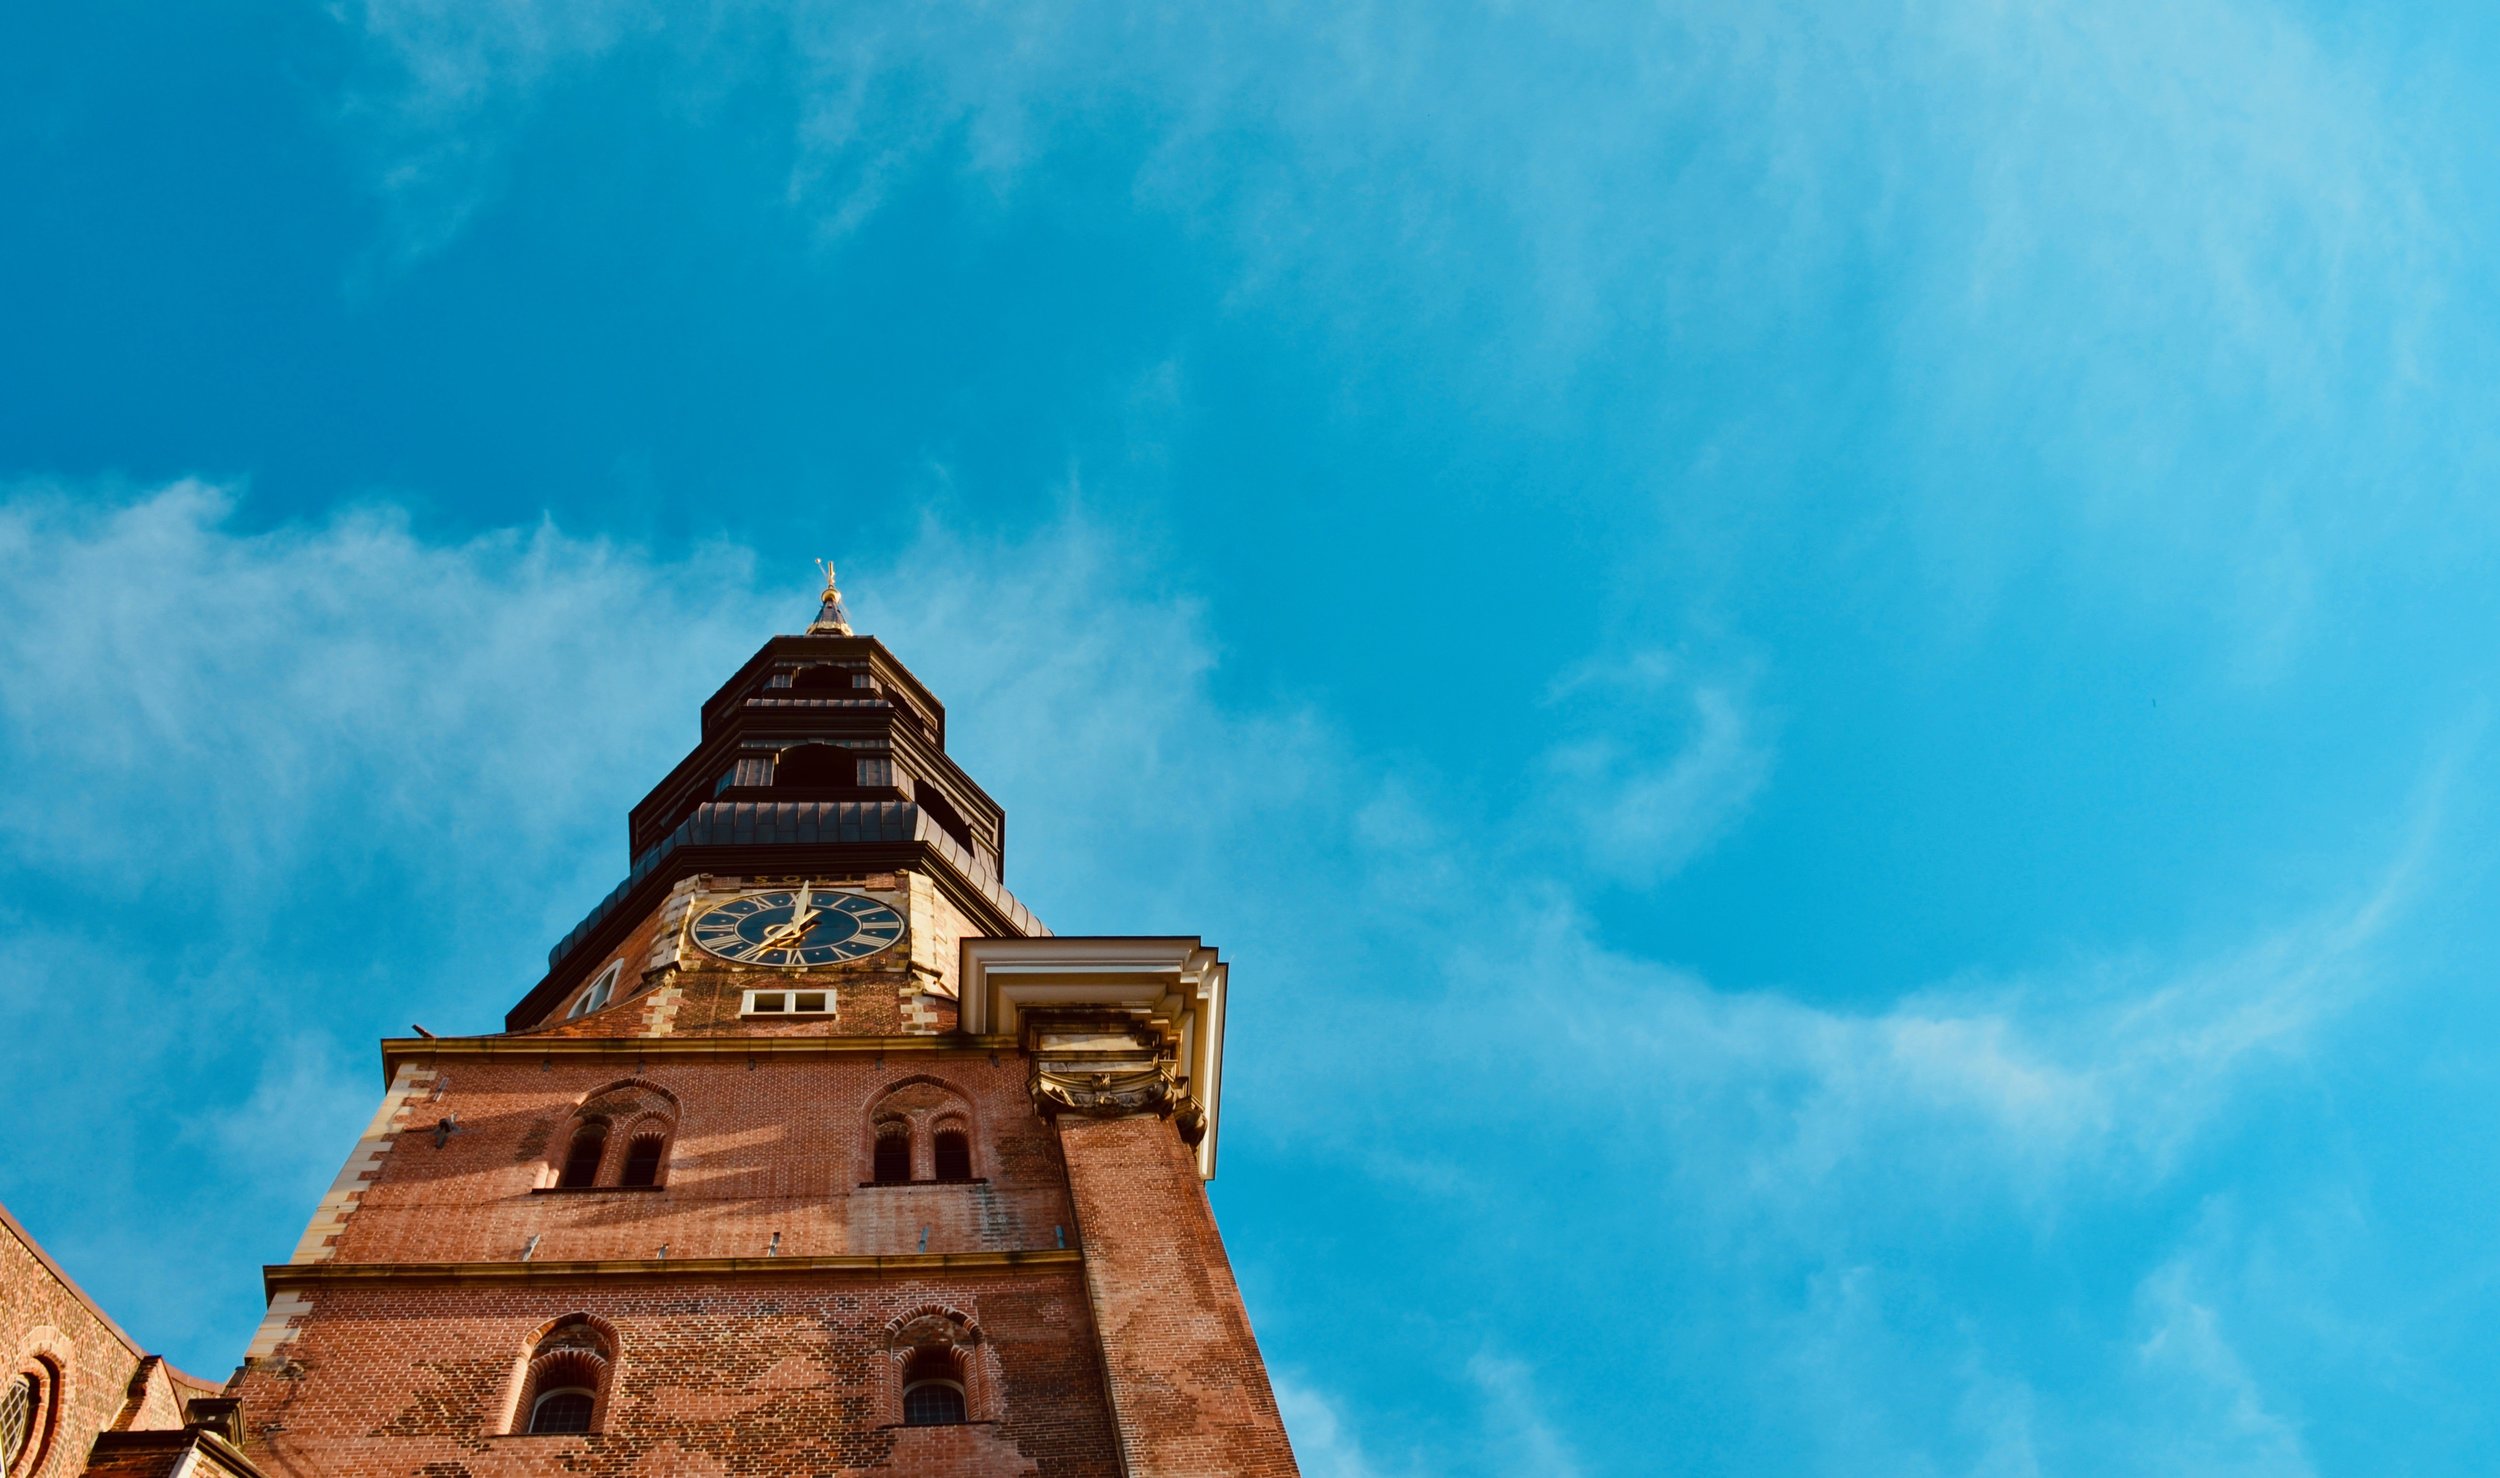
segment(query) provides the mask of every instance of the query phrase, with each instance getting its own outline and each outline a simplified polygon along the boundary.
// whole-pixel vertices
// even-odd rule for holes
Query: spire
[[[807,629],[807,635],[853,635],[836,581],[834,566],[830,560],[816,560],[824,578],[820,611]]]

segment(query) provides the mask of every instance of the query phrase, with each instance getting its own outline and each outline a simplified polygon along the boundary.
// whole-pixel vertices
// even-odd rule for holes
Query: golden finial
[[[808,628],[808,634],[852,635],[837,583],[833,561],[826,559],[813,561],[822,573],[824,585],[820,598],[820,611]]]

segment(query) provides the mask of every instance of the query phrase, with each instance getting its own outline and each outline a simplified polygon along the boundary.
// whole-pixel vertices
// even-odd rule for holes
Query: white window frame
[[[621,973],[623,961],[619,959],[611,962],[602,970],[591,986],[580,995],[566,1014],[566,1019],[571,1020],[594,1013],[609,1004]]]
[[[806,1018],[831,1017],[837,1012],[836,992],[830,987],[804,987],[785,986],[749,988],[744,991],[741,1012],[744,1017],[783,1017]],[[817,999],[821,1004],[804,1008],[799,1002],[809,998]]]
[[[0,1471],[17,1472],[21,1460],[37,1450],[41,1442],[46,1392],[43,1378],[34,1371],[18,1371],[10,1375],[5,1391],[0,1398],[16,1410],[16,1449],[12,1452],[0,1446]]]

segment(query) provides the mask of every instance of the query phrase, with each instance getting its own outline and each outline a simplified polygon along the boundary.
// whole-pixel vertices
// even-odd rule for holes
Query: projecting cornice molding
[[[960,1022],[966,1034],[1015,1037],[1034,1056],[1034,1097],[1045,1111],[1111,1116],[1151,1111],[1175,1118],[1194,1146],[1201,1177],[1213,1178],[1217,1149],[1227,965],[1196,936],[1060,936],[969,938],[961,943]]]
[[[781,1278],[807,1274],[880,1273],[921,1276],[1005,1271],[1082,1263],[1081,1250],[1051,1248],[938,1253],[762,1257],[402,1263],[328,1263],[267,1265],[263,1269],[265,1295],[273,1298],[286,1291],[354,1285],[542,1282],[577,1280],[677,1280],[742,1276]]]

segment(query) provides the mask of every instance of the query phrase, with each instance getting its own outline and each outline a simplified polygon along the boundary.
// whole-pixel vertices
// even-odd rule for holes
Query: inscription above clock
[[[889,948],[903,936],[906,921],[894,908],[874,898],[851,892],[802,888],[746,892],[714,905],[695,919],[690,931],[695,942],[709,953],[737,963],[787,968],[833,965],[862,959]]]

